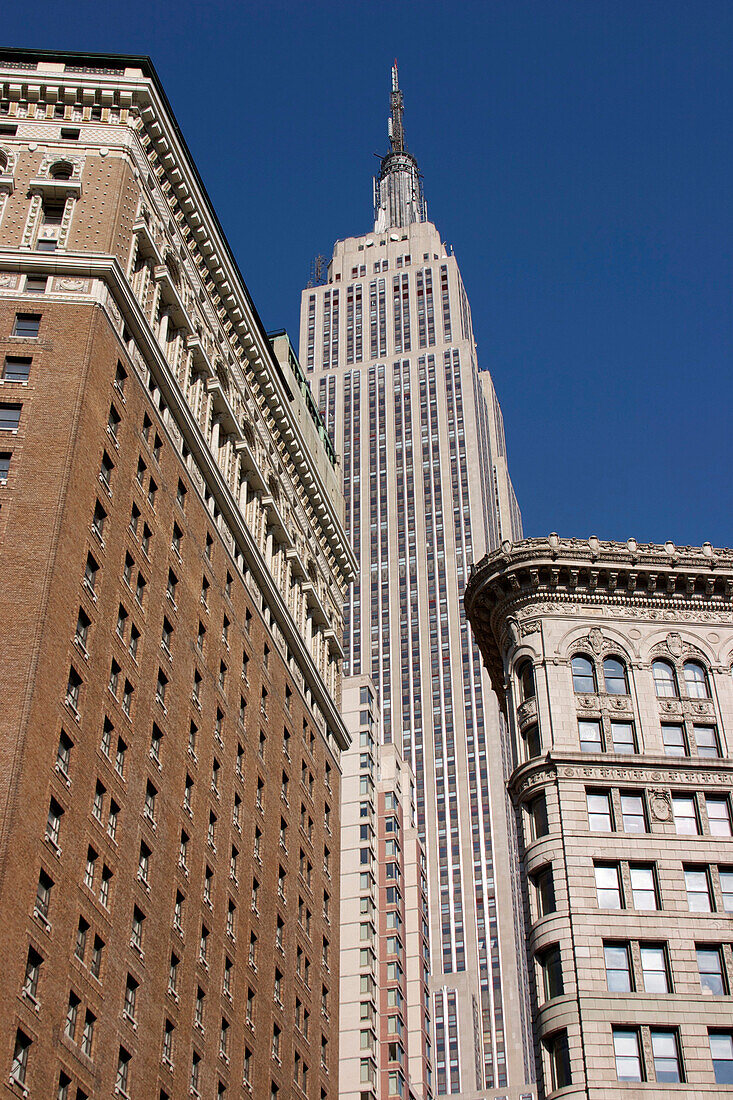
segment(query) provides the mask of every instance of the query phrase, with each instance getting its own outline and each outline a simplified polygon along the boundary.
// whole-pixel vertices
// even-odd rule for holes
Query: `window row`
[[[609,832],[619,830],[632,833],[645,833],[650,832],[646,790],[617,790],[586,788],[586,804],[590,830]],[[672,794],[671,803],[676,831],[681,834],[729,837],[733,835],[733,814],[731,808],[730,796],[726,794],[705,794],[697,792],[690,794]]]

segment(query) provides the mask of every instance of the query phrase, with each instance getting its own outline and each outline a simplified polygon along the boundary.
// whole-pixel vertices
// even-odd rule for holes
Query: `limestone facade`
[[[611,1100],[623,1096],[718,1097],[733,1084],[732,984],[733,980],[733,552],[710,547],[687,548],[549,537],[504,545],[476,566],[465,594],[466,608],[511,730],[514,758],[509,784],[520,826],[536,1053],[541,1096]]]

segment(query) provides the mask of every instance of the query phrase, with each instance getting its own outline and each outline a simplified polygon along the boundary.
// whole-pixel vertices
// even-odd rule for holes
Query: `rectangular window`
[[[587,790],[586,795],[588,819],[590,829],[594,831],[613,831],[612,805],[610,791]]]
[[[697,945],[696,952],[702,993],[717,996],[722,996],[728,994],[728,989],[723,961],[722,952],[720,946],[705,945]]]
[[[28,380],[30,368],[32,360],[31,357],[24,357],[7,355],[5,358],[2,378],[8,382],[23,382]]]
[[[601,723],[597,720],[579,720],[578,725],[579,729],[580,747],[582,752],[603,752],[601,733]]]
[[[630,992],[634,988],[628,943],[604,943],[604,959],[606,975],[607,987],[610,992]]]
[[[5,431],[17,431],[22,407],[22,404],[12,403],[0,403],[0,430]]]
[[[640,1082],[644,1080],[643,1065],[641,1057],[640,1040],[638,1029],[634,1028],[613,1028],[613,1037],[617,1079],[621,1081],[633,1081]]]
[[[544,1040],[550,1066],[550,1077],[552,1090],[559,1089],[572,1084],[572,1079],[567,1032],[563,1029]]]
[[[733,1031],[709,1030],[709,1043],[716,1084],[733,1085]]]
[[[33,313],[16,313],[15,318],[12,335],[28,339],[38,338],[39,330],[42,315]]]
[[[724,911],[729,912],[733,912],[733,870],[720,867],[719,872],[720,884]]]
[[[720,751],[716,728],[713,726],[702,726],[694,725],[693,732],[698,756],[703,757],[720,757]]]
[[[666,949],[663,944],[641,944],[640,951],[644,988],[646,993],[671,993],[672,989]]]
[[[623,908],[620,874],[620,867],[616,864],[595,864],[595,874],[598,908],[619,909]]]
[[[684,728],[682,724],[662,724],[662,734],[664,750],[666,755],[684,757],[688,754]]]
[[[672,802],[675,825],[677,833],[681,834],[696,835],[700,833],[696,799],[694,795],[672,795]]]
[[[683,869],[689,910],[695,912],[710,912],[713,908],[708,868],[687,866]]]
[[[554,912],[556,907],[555,902],[554,888],[552,871],[552,867],[546,867],[535,874],[533,878],[538,918]]]
[[[9,473],[9,469],[12,456],[12,452],[0,452],[0,484],[5,484],[7,481]]]
[[[629,868],[634,908],[638,910],[658,910],[658,899],[655,872],[653,865],[631,864]]]
[[[680,1082],[684,1080],[682,1067],[677,1029],[650,1028],[652,1052],[656,1081],[668,1083]]]
[[[637,749],[633,723],[627,722],[611,721],[611,730],[613,751],[617,753],[630,754],[636,753]]]
[[[559,945],[553,945],[545,950],[539,957],[540,965],[542,972],[542,981],[545,1001],[562,996],[564,991],[561,953]]]
[[[731,818],[730,802],[726,796],[706,796],[705,801],[710,832],[714,836],[730,837],[733,833]]]
[[[643,833],[648,831],[644,798],[642,792],[622,792],[620,795],[624,832]]]

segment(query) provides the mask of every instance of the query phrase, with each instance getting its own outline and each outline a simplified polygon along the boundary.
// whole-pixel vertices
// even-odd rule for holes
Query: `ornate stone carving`
[[[603,652],[605,640],[602,631],[600,627],[593,627],[588,634],[588,641],[591,648],[596,655],[599,655]]]
[[[537,703],[536,698],[530,698],[525,701],[518,707],[517,712],[518,722],[520,730],[523,731],[527,726],[537,719]]]
[[[75,292],[82,292],[86,290],[88,286],[87,280],[78,278],[63,277],[54,279],[54,289]]]
[[[17,276],[3,273],[4,274],[0,274],[0,288],[16,288],[18,280]]]
[[[651,813],[654,818],[659,821],[670,821],[672,818],[672,806],[669,791],[662,789],[655,789],[650,791],[649,796],[649,804]]]
[[[541,627],[541,623],[537,618],[532,620],[528,620],[521,623],[521,632],[523,637],[534,633],[540,631]]]

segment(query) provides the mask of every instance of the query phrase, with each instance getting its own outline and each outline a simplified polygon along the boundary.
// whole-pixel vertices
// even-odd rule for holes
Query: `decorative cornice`
[[[508,622],[511,613],[523,605],[549,601],[555,604],[546,611],[562,611],[563,604],[612,604],[621,616],[625,608],[632,615],[642,608],[691,612],[730,611],[733,606],[733,549],[715,549],[707,542],[701,547],[677,547],[670,541],[663,545],[641,544],[632,538],[625,543],[588,539],[562,539],[554,533],[547,538],[525,539],[513,544],[507,541],[473,567],[463,601],[498,697],[504,704],[502,636],[508,627],[509,639],[518,645],[521,635],[517,623]],[[533,607],[534,618],[542,611]]]

